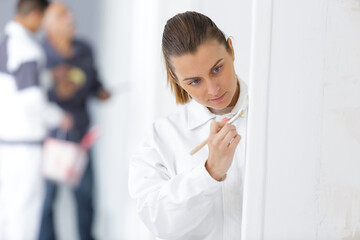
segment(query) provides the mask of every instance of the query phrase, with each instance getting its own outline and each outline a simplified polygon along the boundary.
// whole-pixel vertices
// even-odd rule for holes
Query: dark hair
[[[170,61],[170,57],[174,57],[189,53],[195,53],[199,45],[209,40],[217,40],[219,43],[224,45],[228,51],[231,51],[224,34],[209,17],[197,12],[188,11],[183,13],[180,13],[168,20],[164,28],[162,39],[162,51],[167,73],[167,82],[176,98],[176,102],[180,104],[186,104],[192,97],[181,87],[177,83],[178,80],[173,70],[174,69]]]
[[[18,0],[17,7],[17,14],[19,14],[23,16],[25,16],[32,12],[34,10],[38,10],[43,13],[48,6],[49,5],[49,1],[47,0]]]

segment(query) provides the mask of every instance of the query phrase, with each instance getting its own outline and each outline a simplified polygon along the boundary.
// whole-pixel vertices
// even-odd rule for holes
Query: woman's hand
[[[209,173],[215,180],[220,181],[224,179],[228,170],[231,166],[236,148],[242,137],[237,133],[235,126],[228,124],[227,125],[225,121],[219,122],[212,121],[210,128],[210,132],[208,142],[209,151],[209,155],[208,159],[205,164],[206,169]]]
[[[72,82],[68,80],[64,79],[64,80],[57,82],[57,84],[55,86],[55,91],[58,98],[62,100],[66,100],[72,98],[75,94],[78,89],[78,86]]]
[[[99,90],[98,90],[96,95],[98,99],[103,100],[108,100],[111,96],[111,94],[102,87],[101,86]]]
[[[78,89],[78,87],[70,78],[69,73],[71,69],[71,65],[66,64],[62,64],[57,66],[52,69],[52,73],[55,85],[55,92],[58,98],[62,100],[67,100],[73,97]]]

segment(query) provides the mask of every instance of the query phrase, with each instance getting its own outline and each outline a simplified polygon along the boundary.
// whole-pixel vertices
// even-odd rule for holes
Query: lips
[[[215,102],[216,103],[221,102],[223,100],[226,93],[226,91],[224,94],[217,98],[210,99],[211,102]]]

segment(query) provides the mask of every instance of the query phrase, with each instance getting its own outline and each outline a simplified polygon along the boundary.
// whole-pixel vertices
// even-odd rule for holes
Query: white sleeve
[[[46,103],[43,109],[42,114],[42,118],[44,123],[46,127],[51,129],[59,126],[64,114],[64,111],[56,104],[48,101],[47,97],[47,93],[52,86],[53,82],[52,81],[51,71],[49,70],[42,70],[40,76],[40,86],[43,92],[43,96],[47,99],[45,99]]]
[[[166,239],[171,238],[177,238],[196,230],[196,228],[208,215],[212,210],[214,203],[214,198],[221,193],[221,183],[213,179],[209,174],[203,164],[197,166],[176,176],[171,176],[162,157],[161,152],[156,145],[153,140],[143,142],[140,153],[134,155],[130,163],[129,182],[129,189],[131,197],[137,199],[137,208],[141,218],[145,224],[157,237]]]
[[[21,105],[26,109],[27,116],[39,116],[40,120],[45,128],[49,129],[57,127],[60,123],[62,119],[64,112],[55,104],[48,102],[41,88],[36,86],[19,91],[19,101],[21,101]]]
[[[42,86],[44,79],[48,77],[47,72],[40,69],[36,60],[22,63],[14,73],[15,80],[17,85],[20,104],[26,109],[27,116],[39,116],[41,122],[45,128],[53,128],[59,125],[61,120],[63,116],[63,111],[56,105],[51,103],[47,100],[46,91]],[[33,117],[29,117],[29,119],[36,119]]]

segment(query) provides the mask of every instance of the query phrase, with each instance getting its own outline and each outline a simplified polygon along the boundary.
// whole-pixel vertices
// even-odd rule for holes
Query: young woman
[[[131,196],[137,200],[138,212],[146,225],[159,239],[241,239],[242,190],[243,168],[245,153],[246,117],[241,117],[231,124],[226,124],[223,118],[230,118],[241,108],[247,93],[247,85],[237,78],[234,67],[234,51],[231,40],[226,38],[211,19],[197,12],[184,12],[168,20],[163,33],[162,48],[167,74],[167,81],[175,95],[177,103],[184,105],[180,111],[154,123],[151,135],[147,137],[138,153],[133,156],[130,166],[129,187]],[[208,145],[195,154],[190,156],[190,151],[208,137]]]

